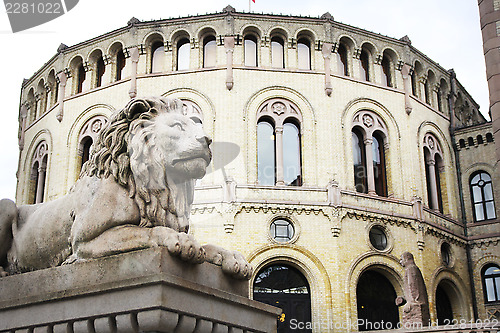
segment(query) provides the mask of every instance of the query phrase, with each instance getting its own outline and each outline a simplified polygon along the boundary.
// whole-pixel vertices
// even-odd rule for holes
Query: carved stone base
[[[236,280],[224,274],[220,267],[207,263],[196,265],[186,263],[170,256],[165,248],[153,248],[64,266],[0,278],[0,332],[59,332],[63,333],[96,332],[198,332],[202,333],[219,332],[275,332],[280,309],[248,299],[248,281]]]
[[[407,325],[414,324],[424,327],[429,326],[430,322],[429,308],[427,304],[408,303],[403,306],[403,315],[402,313],[403,324]]]

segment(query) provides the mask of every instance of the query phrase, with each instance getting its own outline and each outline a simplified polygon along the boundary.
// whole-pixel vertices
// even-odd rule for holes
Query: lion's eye
[[[175,122],[177,123],[172,123],[174,124],[170,125],[170,127],[175,128],[179,130],[183,130],[183,125],[179,122]]]

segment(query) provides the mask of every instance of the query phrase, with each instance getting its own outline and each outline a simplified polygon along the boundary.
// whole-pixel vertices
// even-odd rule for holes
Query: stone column
[[[372,138],[368,138],[364,140],[365,147],[366,163],[366,168],[367,168],[366,172],[368,188],[368,193],[370,194],[374,194],[376,193],[375,188],[374,171],[373,164],[373,150],[372,146],[373,140]]]
[[[24,150],[25,132],[26,124],[28,111],[26,107],[27,106],[23,104],[21,107],[20,114],[20,130],[18,143],[20,151]]]
[[[410,65],[406,64],[404,64],[401,71],[402,75],[405,94],[405,110],[408,115],[412,112],[411,99],[410,100],[411,88],[410,76],[411,74],[411,69]]]
[[[229,36],[224,38],[224,43],[226,54],[226,87],[229,91],[230,90],[232,89],[234,84],[233,73],[233,58],[235,43],[235,39],[233,36]]]
[[[283,125],[278,125],[280,126],[276,126],[275,133],[275,141],[276,161],[276,185],[285,185],[284,181],[283,162]]]
[[[64,114],[64,101],[66,85],[67,81],[67,77],[66,73],[63,71],[58,74],[59,82],[59,88],[58,101],[59,107],[58,105],[59,110],[56,116],[56,119],[60,122],[62,121]]]
[[[435,162],[434,160],[430,160],[426,162],[428,166],[429,170],[429,175],[430,190],[431,200],[430,200],[432,207],[430,208],[437,211],[439,210],[439,206],[437,192],[437,183],[435,171]]]
[[[134,47],[130,52],[130,58],[132,63],[131,74],[131,86],[129,92],[129,94],[130,98],[135,98],[137,95],[137,69],[140,56],[138,47]]]
[[[331,96],[332,90],[333,90],[331,80],[331,58],[333,45],[330,43],[324,43],[322,46],[322,54],[324,59],[325,75],[325,92],[327,96]]]
[[[43,197],[46,169],[45,167],[41,166],[38,170],[38,174],[37,185],[35,203],[40,203],[43,201]]]

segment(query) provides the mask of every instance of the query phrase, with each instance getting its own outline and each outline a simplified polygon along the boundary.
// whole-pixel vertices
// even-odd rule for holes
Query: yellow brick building
[[[478,111],[478,107],[453,74],[412,46],[408,37],[394,39],[334,21],[328,12],[319,18],[240,13],[229,6],[218,14],[145,22],[132,18],[126,26],[70,47],[64,45],[22,86],[19,136],[20,154],[16,200],[20,204],[52,200],[65,194],[75,182],[95,140],[113,112],[123,107],[132,96],[159,95],[183,99],[187,111],[200,121],[213,140],[214,160],[207,175],[197,183],[190,232],[203,243],[213,243],[242,252],[255,268],[249,296],[284,308],[280,333],[311,324],[312,333],[396,327],[402,316],[393,299],[403,294],[403,268],[398,262],[402,252],[412,252],[427,285],[432,322],[442,324],[500,318],[500,173],[492,158],[496,148],[490,125]]]

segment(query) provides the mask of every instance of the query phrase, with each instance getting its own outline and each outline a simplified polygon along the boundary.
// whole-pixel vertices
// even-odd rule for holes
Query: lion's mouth
[[[175,165],[178,163],[183,162],[185,162],[197,159],[203,159],[206,163],[208,165],[210,163],[211,159],[210,155],[203,154],[192,156],[191,156],[184,158],[173,159],[172,164]]]

